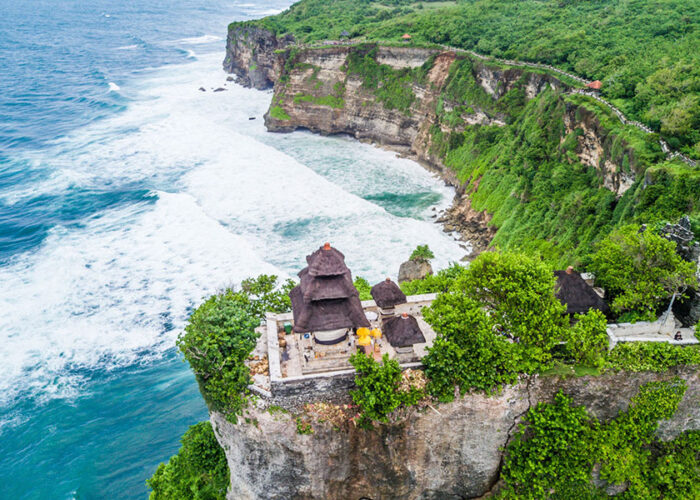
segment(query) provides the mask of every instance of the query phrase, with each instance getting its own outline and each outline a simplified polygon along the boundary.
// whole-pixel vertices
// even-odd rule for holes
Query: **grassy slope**
[[[396,40],[405,32],[411,33],[415,43],[441,43],[475,50],[500,57],[549,63],[591,79],[601,79],[604,83],[603,94],[630,115],[657,130],[674,146],[695,157],[700,157],[700,50],[700,0],[475,0],[455,2],[417,2],[398,0],[377,2],[353,0],[303,0],[279,15],[252,22],[279,33],[292,32],[302,41],[337,39],[344,29],[352,36],[372,40]]]

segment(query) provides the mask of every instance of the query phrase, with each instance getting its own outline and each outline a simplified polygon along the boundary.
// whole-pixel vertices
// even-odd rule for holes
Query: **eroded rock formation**
[[[532,377],[491,397],[479,394],[468,395],[451,403],[410,411],[397,423],[379,426],[370,431],[359,429],[350,424],[338,429],[327,423],[313,423],[313,434],[298,434],[295,417],[290,414],[258,408],[251,409],[247,420],[234,425],[215,412],[210,416],[217,438],[226,452],[231,472],[231,486],[227,497],[232,500],[272,500],[447,499],[477,498],[488,492],[497,484],[503,457],[502,449],[508,444],[527,410],[541,401],[551,401],[559,390],[573,397],[575,404],[584,406],[601,421],[609,420],[628,407],[631,399],[646,382],[679,376],[687,381],[687,391],[673,419],[661,422],[657,433],[662,440],[672,439],[686,429],[700,429],[700,378],[696,370],[686,368],[663,374],[645,373],[608,373],[602,376],[574,378]]]

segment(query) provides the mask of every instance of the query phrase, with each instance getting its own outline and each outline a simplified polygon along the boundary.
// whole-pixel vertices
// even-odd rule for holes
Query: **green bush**
[[[687,365],[700,365],[700,346],[682,346],[674,345],[664,342],[630,342],[617,344],[608,355],[607,365],[610,369],[636,372],[643,371],[663,372],[674,366]]]
[[[360,408],[360,426],[371,427],[372,421],[389,422],[388,415],[401,406],[409,406],[414,404],[423,397],[423,392],[412,387],[407,391],[400,390],[402,371],[397,360],[388,358],[388,354],[384,354],[381,364],[359,351],[350,358],[350,362],[358,372],[354,380],[358,389],[351,391],[352,399]]]
[[[590,489],[589,483],[597,445],[594,435],[597,428],[597,421],[589,415],[584,407],[571,405],[572,399],[560,392],[555,397],[553,404],[541,403],[528,411],[525,421],[507,449],[506,457],[501,476],[506,485],[506,492],[516,498],[523,499],[565,498],[561,493],[572,492],[585,492]],[[586,498],[583,494],[575,498]]]
[[[410,256],[410,260],[422,262],[426,262],[434,258],[434,253],[430,250],[428,244],[424,245],[418,245],[413,251]]]
[[[358,292],[359,293],[359,297],[361,301],[368,300],[372,300],[371,291],[371,286],[367,280],[359,276],[354,279],[354,285]]]
[[[676,244],[660,236],[649,229],[643,231],[637,226],[630,225],[620,228],[599,243],[595,252],[591,257],[589,267],[596,275],[596,283],[605,288],[611,300],[611,308],[615,313],[635,312],[647,319],[654,320],[659,307],[676,292],[695,283],[695,265],[685,261],[676,253]]]
[[[422,294],[446,292],[466,270],[466,268],[454,262],[451,266],[436,273],[425,277],[425,278],[400,283],[401,290],[407,295],[417,295]]]
[[[254,330],[260,323],[265,311],[282,312],[289,310],[290,306],[288,291],[293,284],[290,280],[278,289],[276,276],[261,275],[257,278],[243,281],[241,290],[236,292],[230,289],[209,298],[192,313],[183,332],[177,340],[177,344],[194,372],[202,394],[210,409],[223,412],[229,420],[235,422],[247,403],[248,386],[251,382],[249,370],[244,362],[256,345],[257,335]]]
[[[604,365],[608,346],[607,325],[607,321],[604,314],[598,310],[591,310],[584,315],[575,315],[576,324],[568,330],[565,348],[565,354],[577,364],[593,367],[600,367]]]
[[[607,423],[600,423],[582,407],[572,406],[572,398],[559,393],[552,404],[540,403],[529,410],[522,425],[506,451],[502,473],[504,487],[500,494],[502,498],[534,499],[607,498],[606,491],[593,487],[592,476],[594,464],[600,464],[600,477],[611,483],[627,486],[619,497],[638,500],[671,498],[676,499],[697,498],[700,493],[700,484],[697,479],[700,462],[700,431],[685,432],[671,442],[661,443],[655,434],[660,420],[670,418],[676,411],[686,389],[684,380],[674,379],[667,382],[654,382],[643,385],[630,403],[629,408]]]
[[[564,313],[565,309],[554,295],[555,280],[551,268],[537,259],[521,254],[489,252],[482,254],[453,281],[448,291],[441,293],[429,307],[423,310],[424,317],[438,335],[424,360],[429,381],[429,392],[442,400],[452,399],[456,384],[462,394],[471,389],[490,391],[503,384],[514,382],[520,372],[531,373],[549,366],[552,347],[565,338],[567,323]]]
[[[181,439],[182,446],[177,454],[170,458],[168,463],[161,463],[151,478],[146,481],[147,485],[152,489],[149,500],[181,500],[185,499],[204,500],[225,500],[230,478],[229,470],[224,452],[215,438],[211,425],[208,421],[204,421],[190,427]]]

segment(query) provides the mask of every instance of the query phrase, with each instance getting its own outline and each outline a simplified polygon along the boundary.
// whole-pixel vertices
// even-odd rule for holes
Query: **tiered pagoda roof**
[[[404,312],[401,316],[396,316],[383,321],[382,329],[385,337],[393,347],[409,347],[415,344],[427,342],[418,324],[416,318]]]
[[[376,304],[381,308],[390,308],[407,302],[406,295],[401,290],[397,284],[387,277],[385,280],[373,286],[370,292]]]
[[[294,331],[299,333],[349,328],[370,327],[369,322],[365,315],[359,299],[359,295],[353,284],[351,273],[344,261],[344,255],[327,243],[306,258],[308,266],[299,273],[301,283],[290,292],[294,321]]]

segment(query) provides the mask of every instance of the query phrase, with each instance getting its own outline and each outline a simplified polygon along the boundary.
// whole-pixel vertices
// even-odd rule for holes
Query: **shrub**
[[[685,287],[694,284],[695,265],[685,261],[676,253],[676,244],[649,230],[640,231],[638,226],[629,225],[615,231],[599,243],[595,252],[591,257],[590,268],[596,275],[596,282],[605,289],[612,300],[611,307],[615,313],[636,312],[649,319],[655,319],[657,309],[663,301]]]
[[[685,365],[700,365],[700,346],[682,346],[672,345],[665,342],[631,342],[618,344],[608,355],[607,365],[612,369],[636,372],[645,371],[663,372],[674,366]]]
[[[490,391],[505,383],[514,383],[519,372],[532,372],[547,366],[551,358],[550,350],[566,333],[565,309],[554,295],[554,276],[551,269],[537,259],[520,254],[488,252],[482,254],[452,282],[448,290],[438,296],[431,306],[423,310],[424,317],[437,334],[437,338],[423,361],[430,381],[429,392],[442,400],[451,400],[456,384],[462,394],[471,389]]]
[[[357,389],[350,392],[353,400],[360,408],[361,419],[360,424],[366,427],[371,426],[371,421],[388,422],[388,415],[401,406],[408,406],[414,404],[424,396],[422,390],[410,387],[408,391],[399,390],[402,377],[402,371],[397,360],[388,358],[388,354],[384,354],[381,365],[372,358],[360,352],[351,356],[350,362],[358,372],[355,378]]]
[[[597,425],[596,420],[589,416],[585,408],[581,406],[572,406],[572,399],[560,392],[555,397],[553,404],[541,403],[528,411],[525,421],[508,448],[502,474],[508,493],[519,499],[532,499],[553,498],[552,492],[578,491],[583,492],[589,489],[590,474],[594,461],[596,442],[594,435]]]
[[[607,321],[603,313],[598,310],[591,309],[588,313],[575,316],[576,324],[568,330],[568,336],[565,347],[565,351],[568,357],[572,359],[575,363],[593,367],[601,367],[605,362],[605,356],[607,352],[608,343],[607,328]]]
[[[228,466],[224,452],[215,438],[211,425],[208,421],[204,421],[190,427],[181,440],[182,446],[177,454],[170,458],[167,464],[161,463],[151,478],[146,481],[147,485],[152,489],[149,500],[179,500],[187,498],[201,500],[225,500],[230,478]]]
[[[648,383],[641,387],[637,395],[632,398],[628,409],[609,422],[602,425],[582,407],[572,406],[572,399],[559,392],[552,404],[541,403],[528,411],[525,421],[506,451],[502,473],[504,487],[501,493],[504,498],[532,499],[549,498],[607,498],[605,491],[594,487],[591,480],[594,464],[601,464],[600,476],[608,482],[627,485],[621,497],[630,499],[697,498],[700,488],[696,479],[700,460],[700,431],[685,432],[674,440],[666,443],[659,442],[655,434],[660,420],[670,418],[676,411],[686,389],[684,381],[675,378],[670,381]]]
[[[368,300],[372,300],[371,291],[371,287],[368,281],[361,277],[357,277],[354,281],[354,285],[357,290],[359,294],[360,301]]]
[[[422,262],[426,262],[434,258],[434,253],[430,250],[428,244],[424,245],[418,245],[413,251],[410,256],[410,260]]]
[[[407,295],[411,295],[446,292],[467,269],[454,262],[450,267],[442,270],[433,275],[429,275],[424,278],[400,283],[400,289]]]
[[[293,283],[288,281],[282,288],[277,289],[277,277],[263,275],[257,278],[243,281],[241,291],[236,292],[230,289],[209,298],[192,313],[183,332],[178,339],[177,344],[194,372],[204,398],[210,409],[223,412],[233,423],[247,403],[248,386],[251,382],[249,370],[244,362],[254,348],[258,336],[254,330],[260,323],[265,311],[282,312],[290,309],[287,291]]]

